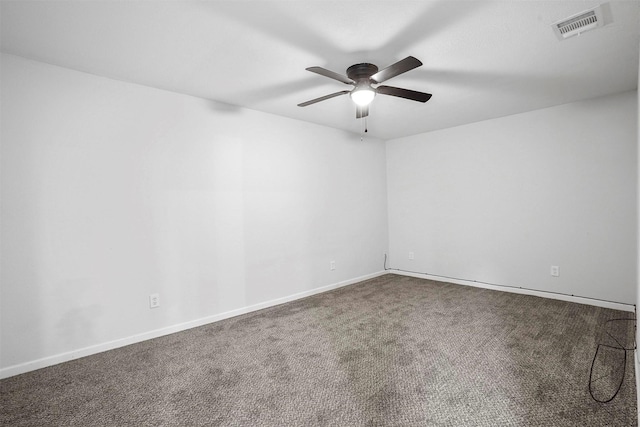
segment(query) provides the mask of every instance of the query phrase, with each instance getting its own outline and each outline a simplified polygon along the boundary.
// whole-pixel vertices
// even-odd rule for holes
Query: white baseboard
[[[0,369],[0,379],[6,378],[65,362],[136,343],[193,328],[262,309],[278,305],[349,285],[387,274],[386,270],[375,273],[351,279],[306,291],[260,303],[186,322],[107,342],[47,357]]]
[[[535,290],[508,286],[493,285],[480,282],[459,279],[445,278],[438,276],[433,276],[426,274],[409,272],[398,270],[386,270],[387,273],[395,274],[432,280],[442,282],[451,283],[482,288],[500,291],[536,296],[546,298],[578,303],[623,311],[635,312],[635,306],[631,304],[627,304],[600,300],[596,299]]]

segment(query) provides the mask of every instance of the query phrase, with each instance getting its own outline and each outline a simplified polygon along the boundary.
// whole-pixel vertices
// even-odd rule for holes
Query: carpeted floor
[[[609,404],[597,403],[589,394],[590,369],[598,343],[606,343],[595,360],[592,392],[602,401],[613,394],[623,373],[624,352],[611,347],[633,346],[634,321],[606,321],[610,319],[633,317],[630,313],[541,298],[442,283],[395,275],[387,275],[365,282],[227,320],[2,380],[0,384],[0,425],[15,426],[185,426],[190,425],[239,426],[637,426],[633,354],[630,350],[621,391]]]

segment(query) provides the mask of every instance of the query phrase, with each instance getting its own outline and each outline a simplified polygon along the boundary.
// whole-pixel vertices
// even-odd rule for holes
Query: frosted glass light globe
[[[350,95],[353,101],[359,106],[366,106],[370,104],[375,96],[375,91],[370,88],[363,88],[361,89],[357,89],[353,91]]]

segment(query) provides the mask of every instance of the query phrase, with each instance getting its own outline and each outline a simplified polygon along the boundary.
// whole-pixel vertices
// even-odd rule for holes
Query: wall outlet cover
[[[156,308],[160,306],[159,294],[157,293],[153,294],[152,293],[149,297],[149,307],[152,308]]]

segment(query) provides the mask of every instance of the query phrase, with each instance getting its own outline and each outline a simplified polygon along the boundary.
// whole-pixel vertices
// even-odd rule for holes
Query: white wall
[[[639,248],[638,252],[638,256],[636,260],[637,264],[636,291],[636,343],[640,342],[640,332],[637,326],[637,310],[640,305],[640,171],[637,171],[638,188],[637,221],[637,235]],[[638,350],[634,352],[635,360],[635,371],[637,399],[637,405],[638,419],[640,419],[640,355]],[[640,117],[637,120],[637,149],[638,151],[637,164],[640,165]],[[637,108],[640,113],[640,71],[638,77],[638,85]],[[639,71],[640,69],[640,62],[639,64]]]
[[[637,95],[636,91],[520,114],[387,142],[387,157],[390,267],[463,279],[632,304],[636,301],[636,251]],[[550,277],[551,265],[560,266],[560,277]],[[408,252],[414,252],[415,260],[408,260]]]
[[[0,368],[10,374],[60,359],[59,355],[161,329],[380,272],[387,243],[385,143],[315,125],[60,68],[2,54],[1,201],[1,301]],[[148,296],[159,291],[162,307],[150,310]],[[336,260],[336,271],[329,271],[329,261]]]

